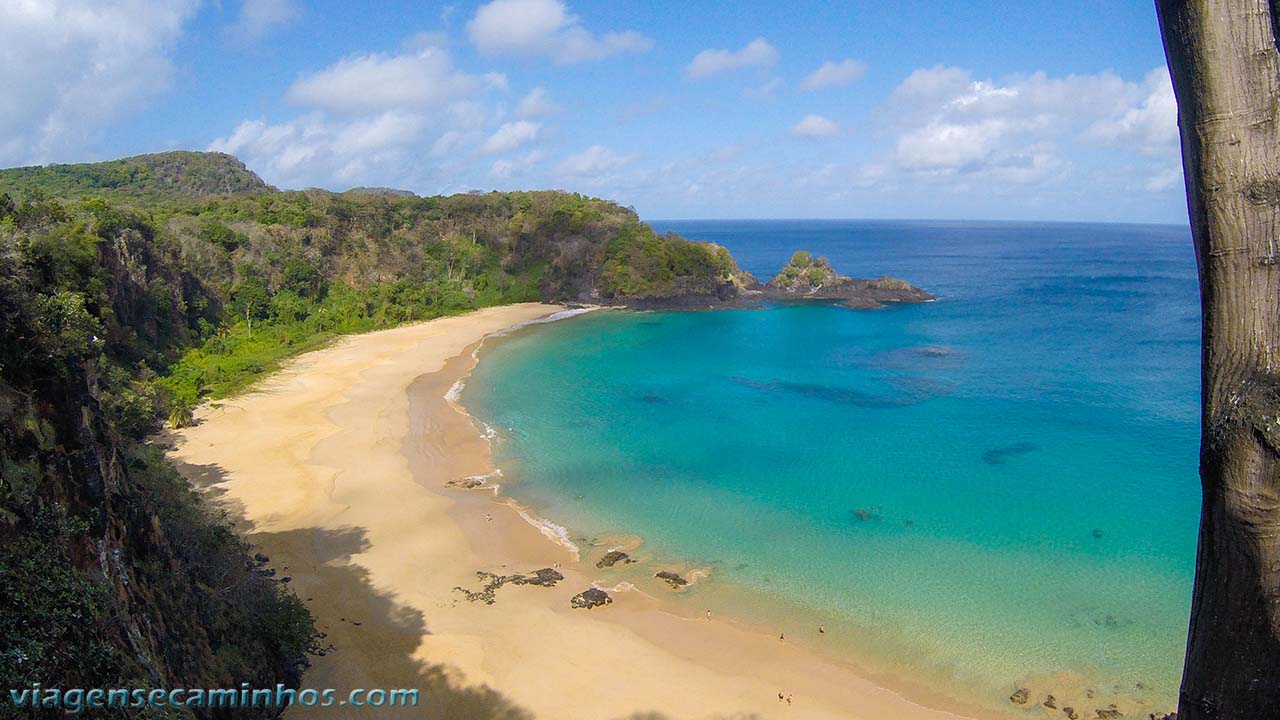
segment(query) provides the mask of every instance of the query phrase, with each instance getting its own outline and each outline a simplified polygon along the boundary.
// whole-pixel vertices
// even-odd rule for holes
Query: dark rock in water
[[[925,357],[944,357],[953,355],[957,352],[950,348],[942,346],[925,346],[916,349],[916,353]]]
[[[1023,442],[1009,446],[990,449],[983,454],[982,458],[985,463],[992,465],[1004,464],[1005,460],[1009,457],[1028,453],[1039,449],[1037,445],[1027,442]]]
[[[664,580],[673,588],[679,588],[687,585],[688,581],[675,572],[667,571],[658,571],[654,577]]]
[[[1177,720],[1178,714],[1175,712],[1166,714],[1162,713],[1153,713],[1149,714],[1149,720]]]
[[[254,554],[253,558],[256,563],[263,564],[269,562],[269,557],[260,552]]]
[[[880,519],[880,514],[873,508],[857,508],[850,511],[853,516],[860,522],[863,522]]]
[[[1078,720],[1079,716],[1075,709],[1069,706],[1067,706],[1062,708],[1063,713],[1068,717],[1068,720]]]
[[[657,395],[650,394],[642,396],[641,400],[646,403],[653,404],[669,404],[670,402],[669,398]]]
[[[1029,690],[1025,688],[1019,688],[1009,698],[1011,703],[1018,704],[1026,704],[1029,699]]]
[[[1091,534],[1096,539],[1101,539],[1103,536],[1103,532],[1099,529],[1094,529]]]
[[[484,478],[472,477],[450,480],[445,483],[446,487],[466,489],[473,489],[481,486],[485,484]]]
[[[571,598],[571,604],[573,608],[589,609],[609,604],[613,601],[606,591],[595,588],[591,588],[576,595]]]
[[[1104,709],[1096,709],[1097,718],[1100,720],[1110,720],[1116,718],[1124,717],[1114,704]]]
[[[1086,696],[1088,699],[1092,699],[1095,697],[1096,691],[1092,688],[1086,688]]]
[[[776,380],[765,382],[737,376],[729,376],[729,381],[758,390],[781,391],[805,397],[860,407],[875,408],[894,408],[918,404],[924,397],[879,395],[841,387],[811,383],[801,383],[780,381]]]
[[[1056,709],[1057,707],[1055,698],[1052,694],[1048,694],[1042,704],[1045,708]]]
[[[595,565],[599,568],[611,567],[619,563],[629,564],[637,562],[630,558],[627,553],[617,550],[612,550],[605,554]]]

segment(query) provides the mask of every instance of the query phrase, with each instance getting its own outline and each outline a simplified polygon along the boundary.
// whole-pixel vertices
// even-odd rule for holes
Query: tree
[[[252,331],[252,323],[254,319],[264,319],[268,317],[271,309],[271,296],[264,280],[259,275],[249,275],[231,290],[231,307],[235,313],[244,316],[250,336]]]
[[[1179,707],[1179,720],[1270,718],[1280,712],[1280,272],[1276,249],[1280,237],[1280,14],[1278,0],[1155,0],[1177,101],[1189,212],[1199,267],[1203,315],[1201,476],[1203,499],[1190,630]]]

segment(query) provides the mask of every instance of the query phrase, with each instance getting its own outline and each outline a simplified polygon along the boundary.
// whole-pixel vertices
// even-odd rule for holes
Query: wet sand
[[[785,643],[774,632],[716,615],[684,614],[651,588],[614,592],[612,605],[588,610],[570,608],[570,598],[596,582],[608,589],[611,575],[593,564],[602,548],[583,548],[583,559],[536,528],[508,499],[482,489],[450,489],[445,483],[492,472],[488,442],[446,394],[472,370],[476,346],[489,334],[561,311],[562,307],[522,303],[354,337],[300,357],[247,394],[199,409],[198,426],[175,433],[174,458],[193,483],[224,507],[311,609],[324,636],[303,687],[338,689],[340,698],[351,688],[422,688],[419,708],[338,711],[344,717],[537,718],[555,719],[763,717],[931,720],[982,716],[921,687],[877,679],[821,649],[816,629],[790,628]],[[565,578],[554,586],[506,584],[493,592],[494,604],[469,600],[456,588],[482,589],[478,571],[509,575],[556,567]],[[334,710],[293,708],[286,718],[333,717]],[[779,692],[793,697],[791,706],[778,699]]]

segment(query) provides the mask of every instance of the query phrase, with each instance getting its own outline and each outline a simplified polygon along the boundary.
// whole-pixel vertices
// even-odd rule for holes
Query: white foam
[[[539,530],[542,534],[571,552],[577,561],[580,557],[578,545],[573,543],[566,528],[543,518],[536,516],[517,503],[509,500],[509,503],[524,520]]]
[[[500,337],[508,335],[513,332],[527,326],[554,322],[586,313],[598,309],[593,307],[584,307],[580,308],[571,308],[556,312],[546,316],[516,324],[510,327],[492,333],[487,337]]]
[[[477,475],[467,476],[464,480],[477,480],[486,483],[490,480],[502,476],[502,469],[496,469],[488,473]]]
[[[636,590],[635,585],[629,582],[622,581],[611,587],[602,586],[596,582],[592,582],[592,587],[601,590],[612,593],[630,592]]]

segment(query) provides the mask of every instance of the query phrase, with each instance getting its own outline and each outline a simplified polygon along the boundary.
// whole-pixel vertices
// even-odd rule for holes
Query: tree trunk
[[[1277,265],[1280,213],[1280,0],[1155,0],[1177,101],[1189,212],[1199,269],[1203,312],[1201,476],[1203,498],[1190,629],[1179,707],[1179,720],[1280,718],[1280,269]]]

